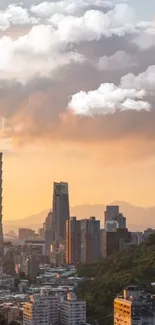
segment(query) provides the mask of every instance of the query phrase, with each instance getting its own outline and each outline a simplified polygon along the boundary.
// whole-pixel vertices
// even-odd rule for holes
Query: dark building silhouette
[[[59,240],[60,238],[64,240],[65,240],[66,228],[66,221],[69,220],[70,215],[69,208],[69,198],[68,187],[68,183],[61,182],[59,183],[54,183],[53,194],[53,213],[52,217],[53,233],[53,239],[55,242]]]
[[[126,219],[123,215],[123,214],[119,212],[119,206],[110,206],[110,205],[106,207],[105,216],[105,230],[110,232],[116,229],[117,228],[125,229],[126,227]]]
[[[132,243],[132,239],[131,232],[128,231],[128,229],[116,229],[116,231],[108,232],[102,232],[103,239],[101,240],[103,246],[102,247],[103,251],[102,252],[102,257],[106,257],[110,255],[115,252],[123,250],[126,247]]]
[[[40,269],[39,266],[41,263],[41,256],[38,256],[34,254],[33,254],[29,256],[25,262],[25,271],[26,277],[27,275],[30,279],[34,280],[39,274]]]
[[[11,242],[8,242],[4,244],[4,249],[3,266],[3,270],[4,274],[11,275],[11,276],[15,276],[15,256],[14,247]]]
[[[69,264],[76,264],[81,262],[81,221],[76,219],[76,217],[71,217],[69,221],[68,219],[66,222],[66,263]]]
[[[88,219],[81,220],[81,263],[92,263],[99,260],[100,258],[100,221],[96,220],[95,217],[92,217]]]
[[[4,154],[0,153],[0,269],[2,269],[3,263],[4,249],[3,232],[2,215],[2,199],[3,201],[2,194],[2,175],[3,171],[2,168],[3,164],[2,159],[3,155]]]
[[[50,253],[50,247],[54,240],[54,235],[53,231],[54,233],[53,222],[53,216],[52,211],[50,211],[47,216],[44,224],[45,241],[45,251],[46,255],[49,255]]]

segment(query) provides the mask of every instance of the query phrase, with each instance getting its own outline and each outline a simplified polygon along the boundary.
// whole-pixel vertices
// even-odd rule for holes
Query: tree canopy
[[[101,261],[90,265],[80,265],[78,268],[78,275],[87,278],[87,280],[81,283],[77,289],[78,296],[87,301],[87,313],[88,321],[95,324],[97,322],[101,325],[113,325],[113,299],[122,291],[125,286],[132,284],[136,284],[141,286],[150,291],[151,289],[151,282],[155,282],[155,234],[149,236],[147,241],[138,246],[132,246],[120,252],[116,253]]]

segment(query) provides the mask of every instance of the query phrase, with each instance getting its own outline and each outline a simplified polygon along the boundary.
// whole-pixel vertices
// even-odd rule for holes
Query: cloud
[[[154,153],[155,138],[154,125],[154,110],[155,100],[154,91],[155,69],[153,41],[154,33],[154,26],[151,21],[142,21],[137,18],[133,10],[128,3],[113,5],[107,1],[95,0],[73,0],[42,2],[38,0],[29,1],[24,0],[22,4],[12,5],[9,0],[2,0],[0,4],[2,9],[0,17],[1,34],[0,43],[0,115],[5,121],[1,138],[11,141],[16,145],[29,145],[36,142],[42,145],[59,143],[83,146],[92,152],[94,147],[99,146],[101,152],[111,151],[116,153],[122,150],[128,157],[127,148],[135,156],[142,156]],[[153,42],[149,45],[151,38]]]
[[[89,116],[98,115],[103,115],[111,113],[114,113],[119,110],[139,110],[144,109],[149,110],[151,105],[147,102],[141,100],[146,96],[145,90],[136,91],[134,88],[128,89],[124,89],[111,84],[106,83],[101,85],[97,90],[91,91],[87,93],[82,91],[72,96],[72,98],[68,106],[75,114],[80,115],[91,115]]]
[[[80,0],[74,1],[76,0],[66,0],[65,2],[63,1],[59,1],[55,2],[51,1],[52,2],[45,1],[37,5],[33,5],[31,6],[30,11],[37,16],[43,18],[49,18],[56,13],[69,15],[80,14],[90,9],[100,9],[102,10],[112,8],[112,5],[110,1],[94,0],[86,0],[84,1]]]
[[[153,66],[149,66],[146,71],[143,72],[137,75],[137,76],[132,73],[130,73],[121,78],[121,82],[120,85],[124,88],[128,88],[132,87],[138,90],[143,89],[150,93],[154,92],[155,88],[155,65]]]
[[[0,53],[0,70],[2,79],[10,80],[15,79],[25,83],[29,79],[35,76],[39,75],[49,76],[51,72],[55,71],[59,67],[68,64],[72,62],[83,62],[84,58],[81,54],[73,51],[67,51],[65,44],[57,42],[56,38],[52,37],[52,28],[49,26],[40,25],[32,28],[27,35],[19,37],[18,39],[13,41],[10,37],[3,37],[0,41],[0,47],[3,49]],[[13,63],[18,62],[18,65]]]
[[[5,30],[12,25],[22,25],[33,24],[37,24],[38,22],[38,20],[30,15],[29,14],[28,10],[18,5],[9,5],[7,9],[0,12],[0,29],[4,31]]]
[[[146,71],[136,76],[134,74],[130,73],[121,78],[120,85],[118,86],[108,83],[101,84],[98,89],[86,92],[82,91],[73,95],[67,107],[76,114],[79,115],[103,115],[116,112],[118,110],[122,111],[127,110],[150,110],[152,106],[145,98],[149,95],[150,96],[149,100],[151,101],[151,97],[155,89],[155,66],[150,66]]]
[[[111,71],[115,71],[126,70],[127,68],[131,68],[136,66],[137,64],[134,60],[134,58],[125,52],[123,51],[117,51],[116,53],[111,56],[106,56],[106,55],[99,58],[98,64],[98,68],[101,70]]]
[[[87,44],[96,41],[100,42],[102,38],[121,37],[131,34],[132,35],[139,34],[142,29],[148,27],[148,23],[141,22],[141,24],[137,22],[133,11],[127,4],[119,4],[105,12],[101,10],[93,10],[88,8],[94,6],[102,8],[111,4],[98,0],[94,0],[83,2],[79,0],[79,4],[84,11],[80,16],[69,15],[64,2],[46,2],[42,3],[37,6],[27,9],[20,6],[10,5],[7,9],[2,11],[0,25],[2,29],[8,28],[10,24],[19,26],[32,24],[31,28],[26,34],[14,39],[8,36],[4,36],[0,38],[0,69],[1,78],[5,80],[16,80],[25,83],[29,80],[35,77],[46,76],[53,78],[53,73],[59,68],[74,62],[82,63],[86,58],[81,54],[77,52],[76,47],[83,43]],[[110,67],[112,61],[120,64],[121,58],[126,66],[131,64],[129,56],[123,52],[119,52],[110,58],[103,56],[98,63],[101,68],[106,65]],[[44,17],[43,9],[38,8],[45,8],[51,18],[40,21],[40,17],[31,16],[32,11],[37,11],[43,19]],[[78,2],[72,0],[67,0],[67,4],[74,14],[78,6]],[[55,9],[51,12],[46,9],[55,8],[55,6],[60,6],[62,10],[63,14],[55,13]],[[19,63],[15,65],[14,62]]]

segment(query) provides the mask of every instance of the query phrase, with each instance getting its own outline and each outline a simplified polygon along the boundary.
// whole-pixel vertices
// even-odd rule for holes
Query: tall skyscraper
[[[0,153],[0,268],[2,269],[3,262],[4,250],[3,234],[2,216],[2,163],[3,165],[2,161],[2,157],[3,155],[4,154]]]
[[[119,206],[108,206],[106,207],[105,216],[105,230],[107,231],[111,231],[112,228],[115,228],[112,230],[116,230],[118,228],[125,229],[126,227],[126,219],[123,215],[123,214],[119,212]]]
[[[88,219],[81,220],[81,263],[92,263],[99,260],[100,258],[100,221],[96,220],[95,217],[92,217]]]
[[[69,208],[69,198],[68,187],[68,183],[61,182],[59,183],[54,183],[53,196],[53,221],[54,237],[54,241],[58,241],[60,238],[64,240],[65,240],[66,228],[66,221],[69,220],[70,215]]]
[[[68,219],[66,222],[66,263],[69,264],[73,264],[80,263],[81,261],[81,221],[76,219],[76,217],[71,217],[69,221]]]
[[[53,225],[53,216],[52,211],[50,211],[47,216],[45,220],[45,222],[43,226],[44,227],[45,237],[45,247],[46,255],[49,255],[50,253],[50,246],[52,245],[53,241],[54,234],[52,233],[54,232]]]

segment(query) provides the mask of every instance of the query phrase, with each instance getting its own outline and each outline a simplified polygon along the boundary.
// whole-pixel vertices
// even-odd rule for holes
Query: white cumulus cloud
[[[112,7],[112,5],[110,1],[98,0],[84,0],[86,1],[80,0],[67,0],[63,1],[54,1],[48,2],[50,1],[45,1],[37,5],[32,5],[30,11],[37,16],[43,18],[49,18],[56,13],[70,15],[79,14],[93,8],[103,9],[107,8],[107,9]]]
[[[22,6],[16,5],[9,5],[7,9],[5,10],[1,10],[0,13],[0,29],[4,31],[5,30],[12,25],[22,25],[33,24],[37,24],[38,20],[30,15],[27,9],[20,7]]]
[[[68,107],[72,112],[78,115],[86,115],[90,116],[97,115],[104,115],[115,112],[118,110],[124,111],[125,110],[140,110],[142,109],[149,110],[152,106],[147,102],[143,100],[147,92],[143,89],[139,90],[139,91],[133,88],[127,89],[118,87],[112,83],[106,83],[101,85],[97,90],[86,92],[82,91],[78,93],[73,95],[69,104]]]
[[[7,80],[15,79],[24,83],[26,82],[34,76],[49,76],[51,72],[55,71],[59,67],[63,66],[72,62],[77,62],[81,63],[85,58],[79,53],[70,51],[68,52],[64,43],[57,42],[57,40],[52,37],[52,30],[51,26],[44,26],[34,26],[27,35],[19,37],[17,40],[13,40],[9,37],[4,37],[0,39],[0,74],[2,79],[9,79]]]

